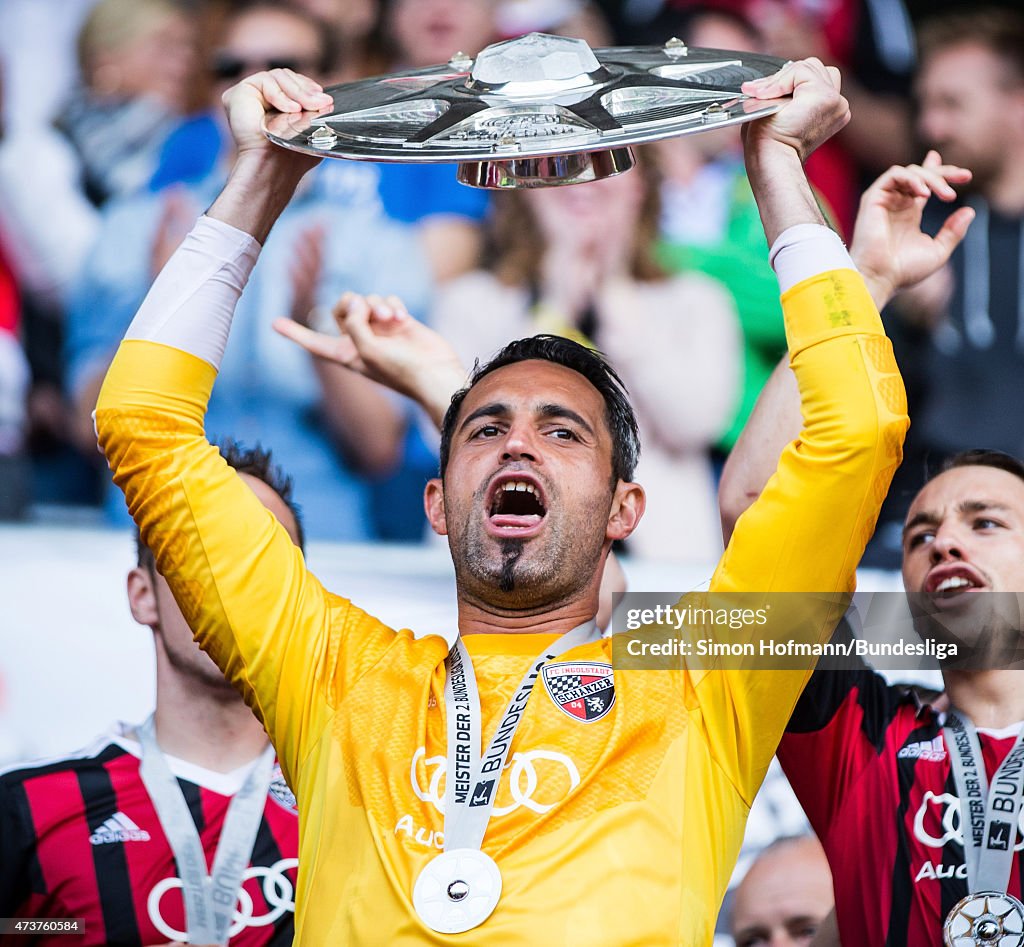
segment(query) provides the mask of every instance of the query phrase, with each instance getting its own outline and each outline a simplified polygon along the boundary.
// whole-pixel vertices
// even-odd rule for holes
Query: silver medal
[[[498,865],[482,851],[468,848],[460,848],[441,853],[431,860],[418,875],[413,892],[413,905],[420,919],[433,931],[444,934],[463,933],[480,925],[493,913],[501,894],[502,881]]]
[[[946,919],[943,930],[945,947],[1024,947],[1024,904],[1013,896],[995,891],[985,891],[968,895],[955,905]]]
[[[460,639],[456,639],[446,662],[445,693],[448,773],[453,775],[446,784],[444,818],[445,851],[431,860],[417,876],[412,894],[414,910],[426,926],[437,933],[452,934],[468,931],[484,923],[495,909],[502,892],[502,878],[496,862],[481,850],[485,834],[492,813],[500,775],[506,766],[513,738],[528,700],[545,664],[573,648],[600,640],[601,634],[593,619],[572,629],[543,651],[531,665],[509,703],[488,746],[481,752],[482,717],[479,696],[471,657]]]

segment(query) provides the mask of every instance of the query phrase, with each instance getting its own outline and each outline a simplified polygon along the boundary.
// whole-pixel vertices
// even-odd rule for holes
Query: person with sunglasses
[[[220,98],[230,85],[247,75],[263,70],[286,68],[322,79],[334,65],[333,43],[325,25],[302,9],[295,9],[267,0],[259,0],[228,15],[209,56],[205,78],[210,87],[210,107],[200,114],[184,120],[166,140],[148,187],[155,192],[175,183],[194,183],[204,179],[231,148],[231,141],[221,117]]]

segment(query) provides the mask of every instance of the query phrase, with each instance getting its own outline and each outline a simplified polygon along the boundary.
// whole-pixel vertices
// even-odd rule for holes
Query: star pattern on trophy
[[[739,90],[743,82],[774,73],[784,63],[768,56],[689,47],[675,39],[660,47],[627,47],[592,50],[583,40],[534,33],[487,47],[474,59],[459,53],[445,65],[330,87],[334,108],[318,114],[278,115],[267,120],[266,133],[276,144],[326,156],[404,162],[488,162],[611,150],[761,117],[776,110],[775,102],[747,99]]]

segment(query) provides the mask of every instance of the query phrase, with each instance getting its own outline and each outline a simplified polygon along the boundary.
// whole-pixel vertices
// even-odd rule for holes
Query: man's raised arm
[[[750,628],[755,657],[741,667],[702,675],[693,688],[720,765],[746,801],[751,803],[810,671],[810,666],[768,672],[757,640],[825,639],[841,614],[841,596],[853,591],[856,567],[901,454],[902,442],[908,423],[903,385],[876,308],[840,239],[825,225],[801,166],[812,149],[845,124],[849,111],[839,92],[838,73],[813,60],[789,64],[775,76],[744,85],[744,92],[763,99],[792,95],[773,117],[744,126],[744,143],[748,174],[771,248],[771,259],[779,281],[790,358],[800,395],[803,425],[799,438],[785,448],[763,492],[740,519],[711,581],[710,593],[748,593],[730,606],[767,609],[768,625]]]
[[[954,184],[963,184],[971,180],[970,170],[942,163],[941,155],[931,150],[920,165],[894,166],[878,177],[862,196],[849,255],[864,279],[875,306],[880,310],[898,293],[925,280],[942,267],[962,239],[975,213],[965,206],[952,213],[934,237],[921,231],[922,211],[931,197],[949,202],[955,198]],[[776,367],[760,395],[752,413],[726,463],[720,483],[719,501],[724,541],[728,545],[737,519],[755,500],[776,469],[782,450],[799,436],[802,421],[799,391],[787,356]]]
[[[245,481],[230,469],[204,435],[204,417],[236,305],[266,237],[303,175],[317,160],[270,146],[261,135],[261,121],[269,106],[288,111],[319,108],[327,103],[317,85],[286,70],[276,70],[244,80],[224,97],[239,156],[224,191],[160,273],[116,354],[99,397],[95,417],[98,440],[144,538],[196,637],[265,724],[292,785],[298,791],[302,776],[292,768],[305,757],[306,739],[316,739],[341,691],[398,636],[342,599],[327,594],[306,568],[299,550]],[[350,633],[358,638],[358,647],[347,648]]]
[[[854,572],[899,459],[908,422],[903,385],[877,311],[863,281],[838,236],[826,227],[801,165],[809,153],[848,121],[848,107],[839,92],[839,73],[814,59],[789,64],[776,75],[745,84],[743,91],[761,99],[792,95],[773,117],[744,126],[744,148],[748,174],[771,250],[771,257],[780,285],[790,358],[800,392],[803,421],[801,436],[784,451],[765,491],[738,524],[712,581],[712,589],[723,591],[845,593],[853,590]]]
[[[291,199],[302,176],[321,160],[273,146],[262,133],[262,120],[271,107],[286,113],[319,109],[333,105],[333,99],[314,81],[284,68],[250,76],[227,91],[222,98],[236,147],[236,159],[224,189],[209,210],[208,215],[250,235],[262,244],[279,216]]]

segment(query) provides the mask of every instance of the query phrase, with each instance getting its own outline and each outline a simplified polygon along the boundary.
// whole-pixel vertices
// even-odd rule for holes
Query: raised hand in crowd
[[[921,231],[922,212],[932,195],[945,202],[952,202],[957,195],[953,185],[962,185],[971,181],[972,173],[967,169],[942,163],[940,154],[932,149],[920,165],[894,166],[882,174],[864,193],[861,199],[850,252],[865,280],[879,309],[883,308],[894,295],[919,283],[940,271],[964,236],[975,214],[972,208],[962,207],[953,212],[933,237]]]
[[[881,310],[896,293],[918,284],[942,270],[956,246],[962,240],[973,217],[973,211],[964,207],[951,214],[934,238],[920,231],[921,212],[930,194],[949,201],[955,194],[951,185],[969,182],[971,172],[956,166],[942,164],[940,155],[932,150],[921,165],[896,166],[883,173],[862,196],[850,253],[863,275],[876,306]],[[767,382],[744,429],[726,463],[719,486],[719,505],[724,538],[727,543],[739,515],[755,500],[775,470],[781,450],[799,434],[801,423],[800,400],[795,378],[785,355]]]

